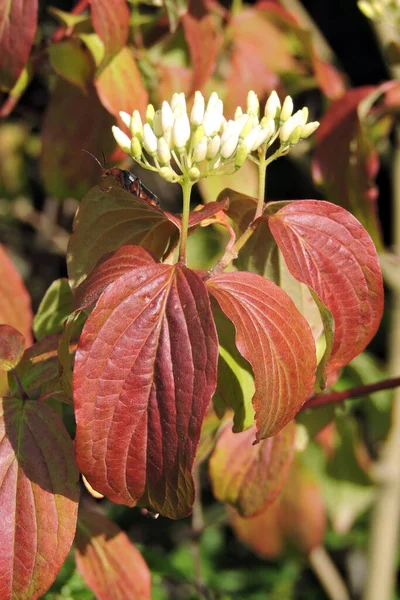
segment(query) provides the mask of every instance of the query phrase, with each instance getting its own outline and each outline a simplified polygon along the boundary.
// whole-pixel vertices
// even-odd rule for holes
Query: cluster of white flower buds
[[[359,8],[366,17],[374,21],[386,21],[394,26],[399,24],[400,18],[400,0],[359,0],[358,5]]]
[[[277,140],[279,141],[279,156],[287,153],[291,147],[309,136],[318,128],[319,122],[307,122],[309,110],[305,107],[293,114],[293,102],[290,96],[286,97],[282,105],[275,91],[271,93],[265,105],[264,112],[260,120],[260,108],[257,95],[251,90],[247,97],[246,113],[238,106],[233,120],[226,120],[223,114],[223,103],[216,93],[212,93],[207,103],[200,92],[195,93],[194,102],[189,116],[187,111],[185,95],[181,93],[174,93],[170,103],[164,101],[160,110],[155,111],[153,105],[148,104],[144,124],[138,111],[134,111],[132,116],[125,112],[120,112],[121,119],[130,132],[130,137],[116,126],[112,127],[114,136],[120,148],[145,168],[158,171],[163,178],[171,182],[180,181],[182,177],[187,177],[193,182],[210,175],[233,172],[242,166],[247,158],[257,162],[265,157],[267,149]]]

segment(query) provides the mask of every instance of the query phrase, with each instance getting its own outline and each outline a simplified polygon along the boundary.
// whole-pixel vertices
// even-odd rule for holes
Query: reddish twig
[[[358,397],[368,395],[372,393],[388,389],[391,389],[400,386],[400,377],[392,378],[371,384],[354,387],[343,391],[335,391],[322,394],[317,394],[313,396],[303,405],[302,410],[343,402],[344,400],[358,398]]]

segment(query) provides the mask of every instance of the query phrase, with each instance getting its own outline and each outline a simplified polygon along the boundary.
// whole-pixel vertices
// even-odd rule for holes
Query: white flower
[[[272,91],[266,103],[265,108],[264,115],[269,119],[274,119],[278,118],[280,113],[281,107],[280,99],[275,91]]]
[[[291,97],[287,96],[284,101],[282,107],[280,114],[280,119],[283,123],[284,122],[291,117],[293,110],[293,101]]]
[[[290,96],[285,97],[282,108],[276,92],[271,93],[265,105],[264,114],[260,120],[260,110],[258,98],[254,91],[250,91],[247,96],[246,111],[238,106],[233,119],[226,120],[223,111],[223,103],[216,92],[212,93],[207,102],[200,92],[196,92],[189,117],[187,110],[185,94],[175,92],[170,102],[162,102],[161,109],[155,110],[151,103],[147,106],[144,126],[137,110],[131,116],[124,112],[120,113],[121,121],[130,129],[131,139],[117,127],[113,127],[113,134],[119,146],[145,168],[159,172],[164,179],[171,182],[196,181],[201,178],[220,173],[232,173],[243,165],[247,158],[259,164],[267,158],[269,149],[276,140],[280,141],[280,146],[272,154],[274,159],[288,152],[293,145],[312,134],[318,126],[317,122],[307,123],[309,109],[305,107],[293,114],[293,102]]]
[[[191,113],[190,120],[191,124],[195,126],[200,126],[203,120],[205,109],[205,103],[203,95],[198,91],[196,91],[195,94],[194,102]]]
[[[131,141],[129,137],[119,128],[117,126],[113,126],[112,128],[112,132],[115,139],[120,148],[125,152],[129,154],[130,152],[131,145]]]
[[[155,155],[157,151],[157,138],[155,134],[150,125],[146,122],[143,129],[143,144],[146,151],[151,155]]]

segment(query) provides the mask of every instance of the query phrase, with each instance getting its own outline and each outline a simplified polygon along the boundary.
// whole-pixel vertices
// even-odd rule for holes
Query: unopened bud
[[[154,115],[152,127],[154,132],[157,137],[159,137],[163,135],[163,131],[161,117],[161,110],[157,110]]]
[[[286,122],[291,116],[293,112],[293,101],[291,97],[290,96],[286,96],[285,100],[284,100],[280,114],[280,119],[282,122]]]
[[[188,171],[188,175],[191,181],[194,182],[198,181],[200,178],[200,171],[197,167],[193,167]]]
[[[159,174],[162,178],[168,182],[174,182],[176,179],[176,174],[172,168],[170,167],[164,166],[166,167],[162,167],[159,171]]]
[[[301,125],[297,125],[292,132],[289,137],[289,140],[288,140],[291,145],[294,145],[298,143],[301,137],[302,130],[302,126]]]
[[[193,161],[197,163],[199,163],[205,160],[206,155],[207,151],[207,137],[204,136],[196,145],[194,149],[193,156]]]
[[[244,142],[242,142],[242,143],[239,147],[236,153],[235,160],[235,168],[239,168],[243,165],[247,158],[249,153],[247,148]]]
[[[130,130],[131,126],[131,121],[132,117],[127,113],[123,111],[120,111],[119,114],[120,117],[125,126]]]
[[[281,106],[280,100],[276,92],[277,91],[272,91],[266,103],[264,112],[265,116],[269,119],[275,119],[279,118],[280,114]]]
[[[258,116],[259,114],[259,101],[257,96],[254,91],[250,90],[248,93],[247,98],[247,112],[249,113],[253,113]]]
[[[112,128],[112,132],[114,137],[116,141],[119,146],[125,153],[130,154],[131,142],[130,138],[119,128],[117,126],[113,126]]]
[[[170,150],[167,143],[164,138],[165,137],[160,137],[157,142],[157,155],[161,164],[165,165],[169,163],[171,159],[171,155]]]
[[[220,149],[221,141],[220,135],[216,135],[210,140],[208,144],[206,157],[209,161],[210,160],[214,159],[218,153]]]
[[[146,151],[151,155],[155,155],[157,152],[157,138],[154,133],[150,125],[147,122],[144,126],[143,135],[143,144]]]
[[[146,123],[152,125],[155,113],[155,110],[153,105],[151,104],[149,104],[146,109],[145,118]]]
[[[130,129],[132,137],[136,136],[141,142],[143,139],[143,126],[140,114],[138,110],[135,110],[132,115],[130,126]]]
[[[203,95],[198,91],[196,91],[193,105],[190,118],[191,125],[197,126],[201,125],[204,116],[205,108],[205,103]]]
[[[302,139],[305,139],[311,136],[316,130],[319,126],[319,122],[317,121],[315,122],[310,122],[305,125],[302,129],[301,136]]]
[[[140,142],[137,137],[133,137],[131,141],[131,144],[130,153],[133,159],[139,160],[142,155],[142,147]]]

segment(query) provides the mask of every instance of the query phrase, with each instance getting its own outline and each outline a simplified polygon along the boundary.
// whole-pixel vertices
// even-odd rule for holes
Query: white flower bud
[[[287,143],[291,134],[292,134],[293,130],[297,127],[298,123],[297,119],[293,117],[290,117],[282,126],[280,129],[279,136],[281,142],[283,143]]]
[[[171,108],[173,112],[173,114],[175,118],[186,112],[186,103],[185,94],[183,93],[176,93],[172,95],[171,104]]]
[[[221,142],[221,147],[233,133],[237,133],[239,135],[236,124],[238,123],[232,120],[227,121],[229,122],[224,123],[222,127]]]
[[[174,118],[172,110],[170,106],[167,101],[162,102],[161,115],[161,120],[163,132],[165,132],[168,128],[173,126],[174,122]]]
[[[132,115],[130,127],[130,129],[132,137],[137,136],[139,140],[143,140],[143,126],[140,114],[138,110],[135,110]]]
[[[257,96],[254,91],[250,90],[248,93],[247,98],[247,112],[249,113],[253,113],[257,115],[259,114],[259,101]]]
[[[206,157],[209,161],[210,160],[214,159],[218,153],[220,149],[221,143],[221,139],[219,135],[215,135],[209,142],[208,144]]]
[[[173,146],[172,137],[172,128],[170,125],[165,131],[163,136],[170,150],[171,150]]]
[[[112,126],[112,132],[114,137],[116,141],[119,146],[125,153],[130,154],[131,145],[131,141],[129,137],[119,128],[116,126]]]
[[[242,144],[246,149],[247,153],[251,152],[259,134],[261,130],[261,126],[257,126],[250,131],[243,140]]]
[[[308,123],[304,126],[302,130],[301,137],[303,139],[305,139],[311,136],[316,130],[319,126],[319,122],[317,120],[316,122],[312,122]]]
[[[143,144],[146,151],[151,155],[155,155],[157,152],[157,138],[152,129],[150,125],[146,122],[143,129]]]
[[[203,95],[198,90],[195,93],[194,103],[191,112],[190,121],[192,125],[197,126],[201,125],[203,120],[205,108],[205,103]]]
[[[309,111],[307,107],[303,107],[301,110],[303,119],[303,124],[304,126],[307,122],[309,115]]]
[[[284,122],[291,117],[293,110],[293,101],[291,97],[290,96],[286,96],[285,100],[284,100],[280,114],[280,119],[283,123]]]
[[[140,142],[138,138],[137,137],[133,137],[131,141],[131,146],[130,153],[132,157],[133,158],[137,160],[141,159],[142,153],[142,147]]]
[[[170,167],[162,167],[159,171],[160,176],[166,180],[168,182],[174,182],[176,179],[176,174],[172,168]]]
[[[217,93],[216,92],[212,92],[208,101],[206,109],[206,112],[211,111],[213,110],[215,106],[218,102],[219,98]]]
[[[197,167],[193,167],[189,169],[188,173],[189,179],[193,182],[195,182],[199,180],[200,178],[200,171]]]
[[[130,130],[131,126],[131,116],[127,113],[123,111],[120,111],[119,114],[120,117],[125,126]]]
[[[165,165],[169,163],[171,159],[171,155],[169,147],[167,143],[164,138],[165,137],[160,137],[157,142],[157,155],[159,160],[162,165]]]
[[[152,126],[154,132],[157,137],[159,137],[163,135],[163,131],[161,119],[161,110],[157,110],[155,113]]]
[[[233,131],[226,141],[221,145],[221,148],[220,153],[222,158],[227,159],[231,157],[235,151],[237,147],[239,139],[239,134],[235,131]],[[221,141],[222,143],[222,138]]]
[[[221,124],[223,121],[223,115],[219,114],[220,113],[214,110],[209,111],[211,112],[206,111],[204,116],[202,126],[203,124],[204,131],[206,136],[210,137],[216,133],[220,130]]]
[[[176,118],[172,129],[172,138],[174,146],[178,149],[184,148],[184,147],[189,139],[191,131],[190,126],[189,120],[186,111]]]
[[[273,136],[274,130],[272,130],[268,122],[265,126],[261,126],[260,130],[258,133],[255,143],[253,144],[252,151],[256,150],[263,144]]]
[[[199,163],[205,160],[206,156],[208,143],[207,141],[207,137],[204,136],[196,145],[194,149],[193,156],[193,160],[195,163]]]
[[[266,103],[265,108],[264,115],[269,119],[274,119],[278,118],[280,114],[281,106],[280,100],[276,92],[277,91],[272,91]]]
[[[204,130],[203,126],[198,126],[200,127],[196,127],[196,129],[192,135],[191,142],[191,148],[195,148],[198,143],[204,136]]]
[[[243,111],[241,107],[239,106],[238,106],[235,111],[234,116],[234,120],[236,120],[241,116],[243,115]]]
[[[245,129],[248,122],[250,119],[253,123],[252,117],[245,113],[236,120],[234,122],[236,126],[236,130],[238,131],[239,135],[243,135],[243,130]]]
[[[146,109],[145,118],[146,122],[151,125],[153,121],[155,112],[154,106],[151,104],[149,104]]]

